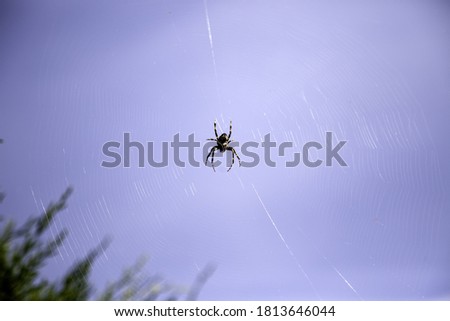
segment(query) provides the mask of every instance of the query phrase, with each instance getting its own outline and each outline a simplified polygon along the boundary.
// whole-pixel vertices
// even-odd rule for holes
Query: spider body
[[[211,163],[214,171],[215,171],[214,164],[214,154],[216,150],[218,150],[223,153],[223,152],[230,151],[232,152],[232,161],[231,165],[228,169],[227,171],[229,171],[233,165],[234,163],[234,159],[235,155],[238,159],[239,163],[240,166],[241,164],[240,158],[239,156],[233,147],[229,146],[229,143],[233,142],[230,139],[232,132],[232,124],[231,120],[230,123],[229,134],[223,133],[219,136],[217,132],[216,120],[214,123],[214,130],[216,138],[211,138],[207,140],[217,141],[216,142],[216,146],[213,146],[210,151],[206,158],[205,162],[205,166],[206,165],[210,156],[211,156]]]
[[[219,148],[220,152],[225,152],[227,147],[228,147],[229,139],[227,134],[225,132],[218,137],[216,141],[217,141],[217,145]]]

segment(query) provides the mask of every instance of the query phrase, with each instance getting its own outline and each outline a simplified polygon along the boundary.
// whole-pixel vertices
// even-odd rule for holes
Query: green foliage
[[[22,227],[16,227],[15,223],[11,221],[6,224],[0,235],[0,300],[87,300],[92,290],[88,280],[88,276],[90,272],[92,263],[99,252],[98,248],[93,250],[82,260],[77,263],[60,281],[52,282],[39,278],[39,272],[45,262],[55,254],[59,246],[61,246],[67,236],[67,230],[62,230],[52,241],[43,241],[43,233],[48,230],[56,214],[64,209],[72,191],[69,187],[63,194],[57,202],[49,205],[45,211],[40,217],[28,219]]]
[[[67,230],[62,230],[50,241],[45,241],[43,237],[57,214],[65,209],[67,201],[72,192],[70,188],[65,191],[57,202],[49,205],[41,216],[28,219],[20,228],[12,221],[6,222],[0,232],[0,300],[88,300],[94,298],[94,289],[88,279],[94,262],[101,250],[108,246],[109,242],[105,240],[80,260],[59,280],[50,281],[40,276],[40,270],[47,260],[56,254],[58,249],[63,243],[67,236]],[[177,288],[165,282],[163,278],[157,276],[147,277],[142,275],[141,270],[145,264],[145,260],[140,260],[132,267],[124,271],[122,275],[117,281],[110,283],[98,298],[100,300],[155,300],[161,298],[167,300],[175,300],[184,294],[189,301],[196,298],[200,289],[212,273],[215,267],[208,266],[199,274],[191,289]],[[3,199],[3,193],[0,197],[0,203]]]

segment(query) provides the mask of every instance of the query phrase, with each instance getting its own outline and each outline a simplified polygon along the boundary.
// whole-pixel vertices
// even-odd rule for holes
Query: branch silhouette
[[[186,295],[187,299],[192,300],[196,299],[200,290],[211,275],[214,269],[208,266],[199,274],[191,288],[187,291],[178,291],[179,287],[170,284],[158,275],[146,276],[142,271],[146,261],[141,259],[134,265],[123,272],[119,279],[110,284],[96,297],[94,287],[89,280],[93,265],[96,259],[111,243],[110,239],[105,238],[83,258],[75,262],[75,263],[60,280],[48,280],[41,275],[41,269],[46,262],[57,253],[58,248],[62,245],[68,236],[67,230],[63,229],[51,240],[45,240],[45,235],[57,214],[66,208],[68,199],[73,192],[72,188],[68,188],[61,196],[58,201],[49,205],[40,216],[29,218],[23,225],[18,226],[11,220],[7,222],[0,216],[0,222],[3,226],[0,230],[0,300],[143,300],[177,300]],[[0,203],[4,198],[4,194],[0,194]]]

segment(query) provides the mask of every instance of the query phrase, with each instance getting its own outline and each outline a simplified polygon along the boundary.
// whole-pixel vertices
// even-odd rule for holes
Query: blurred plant
[[[41,216],[28,219],[22,226],[17,227],[13,221],[9,221],[0,232],[0,300],[87,300],[91,299],[108,300],[154,300],[159,299],[176,300],[185,295],[188,300],[196,299],[198,292],[214,270],[214,266],[207,266],[198,276],[191,289],[185,289],[173,286],[165,282],[163,278],[157,276],[145,277],[141,272],[146,260],[140,260],[132,267],[124,271],[122,275],[117,281],[113,282],[98,296],[94,295],[94,288],[90,282],[89,277],[94,261],[104,248],[110,243],[107,239],[103,241],[80,260],[63,276],[61,280],[51,281],[44,278],[40,275],[40,269],[56,252],[68,235],[65,229],[60,232],[50,241],[43,240],[44,234],[49,228],[55,216],[65,208],[68,199],[72,192],[70,188],[65,191],[57,202],[49,205]],[[4,220],[0,218],[0,223]]]
[[[3,201],[5,196],[4,193],[0,192],[0,203]],[[2,143],[4,142],[2,138],[0,138],[0,144],[4,144]]]

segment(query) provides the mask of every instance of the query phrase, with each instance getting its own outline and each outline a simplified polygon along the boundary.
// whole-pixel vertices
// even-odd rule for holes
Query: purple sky
[[[200,300],[271,300],[324,299],[339,300],[448,299],[450,295],[450,201],[449,196],[450,42],[450,5],[444,1],[172,1],[31,1],[1,0],[0,5],[0,137],[6,141],[0,148],[0,189],[8,194],[0,209],[2,214],[20,221],[39,212],[70,185],[75,189],[67,210],[58,217],[52,231],[67,227],[70,235],[61,251],[43,271],[55,278],[107,235],[113,237],[113,244],[99,258],[93,270],[93,281],[100,289],[143,254],[150,258],[145,273],[159,273],[173,283],[189,286],[200,269],[212,261],[218,268],[201,293]],[[277,142],[293,141],[296,147],[313,140],[324,142],[325,132],[332,131],[336,140],[348,140],[341,152],[349,167],[287,168],[280,165],[274,168],[261,164],[255,168],[234,167],[228,174],[222,166],[214,173],[211,168],[175,167],[172,157],[167,168],[102,168],[104,142],[121,139],[127,131],[135,141],[169,141],[177,132],[184,139],[193,132],[199,141],[212,137],[214,119],[224,131],[232,119],[234,139],[241,142],[256,140],[270,132]]]

